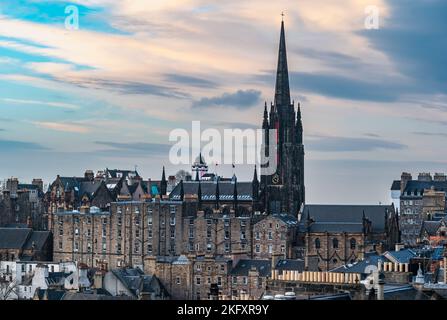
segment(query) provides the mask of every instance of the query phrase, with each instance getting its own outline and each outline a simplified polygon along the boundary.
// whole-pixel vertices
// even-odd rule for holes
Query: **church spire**
[[[298,103],[296,125],[297,143],[302,144],[303,142],[303,130],[301,114],[300,103]]]
[[[165,173],[165,168],[163,165],[162,178],[160,184],[160,189],[161,189],[160,191],[161,195],[166,195],[167,191],[167,183]]]
[[[286,46],[284,24],[284,20],[281,23],[280,41],[279,48],[278,61],[276,81],[275,98],[275,105],[278,110],[281,106],[284,107],[290,105],[290,93],[288,72],[287,57]]]
[[[267,106],[267,102],[265,100],[265,105],[264,112],[262,128],[264,129],[268,129],[269,125],[268,114]]]

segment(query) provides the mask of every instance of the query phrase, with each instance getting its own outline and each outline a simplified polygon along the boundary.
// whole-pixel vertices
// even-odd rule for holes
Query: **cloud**
[[[68,81],[82,88],[89,88],[98,89],[109,90],[126,94],[133,94],[142,95],[146,94],[151,95],[174,98],[190,98],[189,94],[183,92],[175,88],[158,85],[142,82],[131,81],[121,80],[115,80],[95,79],[91,78],[89,79],[82,79],[76,80],[72,79]]]
[[[99,152],[105,155],[109,155],[122,156],[139,154],[150,155],[154,156],[159,155],[168,156],[171,145],[166,144],[150,143],[140,142],[128,143],[124,143],[105,141],[95,141],[95,144],[111,148],[112,149],[99,150]]]
[[[260,129],[260,125],[256,125],[248,123],[223,121],[219,121],[214,123],[215,126],[220,127],[228,128],[245,130],[246,129],[251,129],[255,130]]]
[[[445,30],[447,30],[447,21],[446,17],[447,7],[447,2],[443,0],[433,0],[429,1],[389,1],[391,17],[385,20],[382,27],[372,31],[365,30],[358,33],[370,41],[372,47],[382,52],[392,61],[399,71],[418,84],[414,88],[414,92],[431,93],[447,93],[447,74],[444,69],[447,64],[447,41],[445,41]]]
[[[414,131],[416,132],[412,132],[412,134],[426,136],[432,136],[447,137],[447,133],[439,132],[430,132],[418,131]]]
[[[82,125],[77,124],[73,123],[61,122],[47,122],[33,121],[35,122],[31,122],[38,127],[56,131],[66,132],[73,133],[78,133],[83,134],[87,133],[91,130],[90,129]]]
[[[223,93],[222,95],[208,98],[209,97],[205,97],[193,102],[192,107],[195,108],[202,108],[225,107],[232,107],[238,109],[247,109],[251,107],[260,103],[261,92],[256,90],[239,90],[234,93]]]
[[[47,150],[49,149],[37,143],[9,140],[0,140],[0,149],[4,152],[26,151],[31,150]]]
[[[408,148],[403,144],[375,138],[335,137],[331,136],[309,135],[305,146],[309,150],[327,152],[348,152],[371,151],[382,149],[399,150]]]
[[[217,88],[218,86],[216,82],[192,76],[177,74],[167,74],[166,76],[165,74],[165,79],[170,82],[173,82],[179,84],[183,86],[187,86],[203,88]]]
[[[79,109],[80,108],[76,105],[60,102],[45,101],[27,100],[17,99],[7,98],[3,98],[2,100],[9,103],[19,104],[26,105],[33,105],[46,106],[58,108],[73,110]]]

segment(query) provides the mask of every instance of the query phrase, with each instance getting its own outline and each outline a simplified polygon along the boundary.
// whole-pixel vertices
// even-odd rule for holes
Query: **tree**
[[[186,180],[187,175],[188,176],[192,176],[190,175],[192,174],[182,169],[178,171],[175,176],[177,181],[178,182],[182,180]]]

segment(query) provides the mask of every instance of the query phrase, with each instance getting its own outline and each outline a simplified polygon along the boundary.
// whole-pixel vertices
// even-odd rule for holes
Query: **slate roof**
[[[24,248],[26,250],[31,250],[34,243],[34,250],[41,250],[51,235],[51,231],[32,231],[30,236],[27,242],[25,243]]]
[[[85,301],[92,300],[134,300],[134,298],[127,296],[114,296],[116,297],[106,294],[95,293],[77,292],[66,292],[62,299],[63,300]]]
[[[437,232],[441,226],[441,221],[424,221],[422,227],[422,232],[426,231],[427,232],[429,236],[435,236]]]
[[[253,267],[257,269],[261,277],[270,277],[271,273],[271,261],[269,260],[263,260],[245,259],[241,259],[237,264],[231,271],[230,274],[233,276],[248,276],[249,272],[251,269]]]
[[[434,187],[435,191],[447,191],[447,181],[428,181],[410,180],[412,181],[408,181],[403,193],[405,197],[406,193],[410,192],[410,195],[414,195],[414,192],[423,194],[424,190],[429,189],[431,189],[431,187]]]
[[[217,183],[214,181],[200,181],[202,197],[202,201],[216,201],[216,189]],[[218,181],[219,189],[219,200],[224,201],[232,201],[234,197],[234,190],[235,184],[230,181]],[[239,201],[253,201],[252,192],[252,182],[237,182],[237,193]],[[198,191],[199,181],[183,181],[184,195],[197,195]],[[180,200],[181,196],[180,195],[181,184],[177,184],[177,185],[172,191],[169,196],[171,200]]]
[[[417,255],[416,252],[410,249],[402,249],[398,251],[388,251],[383,254],[392,262],[397,263],[409,263],[411,258],[413,258]]]
[[[39,288],[35,291],[37,291],[37,295],[40,301],[41,300],[44,298],[45,294],[47,294],[47,299],[50,300],[62,300],[63,295],[64,297],[65,291],[63,290],[45,289],[41,289]]]
[[[111,169],[106,169],[106,171],[110,176],[112,178],[121,178],[118,176],[119,174],[123,177],[128,177],[129,175],[133,175],[139,177],[139,175],[137,171],[133,170],[129,170]]]
[[[294,226],[298,225],[298,221],[296,217],[292,215],[286,214],[276,214],[272,216],[275,217],[279,219],[285,223],[286,225],[290,226]]]
[[[27,228],[0,228],[0,249],[19,249],[23,248],[29,236],[33,229]]]
[[[156,277],[144,274],[144,272],[137,268],[123,268],[121,269],[112,269],[111,271],[127,288],[130,291],[136,296],[140,293],[148,293],[155,292],[155,286],[158,286],[163,289],[161,284]]]
[[[367,269],[369,266],[373,266],[377,267],[378,266],[378,262],[379,258],[382,262],[389,262],[389,261],[386,257],[377,255],[375,254],[371,254],[373,255],[366,255],[364,260],[357,262],[353,264],[348,264],[331,270],[331,272],[350,273],[369,273]]]
[[[18,184],[18,190],[28,189],[29,190],[39,190],[39,187],[37,185],[29,184]]]
[[[293,259],[282,259],[277,262],[275,269],[280,271],[285,270],[290,270],[302,272],[305,268],[305,261],[301,259],[291,260]]]
[[[363,224],[363,212],[366,218],[372,222],[372,233],[381,233],[385,232],[385,214],[387,210],[391,212],[394,210],[392,205],[326,205],[312,204],[310,205],[305,205],[302,212],[301,222],[301,227],[304,227],[308,213],[315,223],[317,230],[322,230],[328,228],[333,232],[343,232],[349,230],[359,230],[359,224]]]
[[[360,233],[363,231],[363,225],[362,223],[332,222],[317,222],[312,224],[310,228],[310,232],[322,233],[327,232],[332,233],[337,232]]]

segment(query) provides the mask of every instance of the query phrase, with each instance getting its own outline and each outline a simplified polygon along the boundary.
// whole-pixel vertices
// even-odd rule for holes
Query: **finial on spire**
[[[285,15],[283,11],[281,14],[282,18],[282,22],[284,22],[284,17]]]

